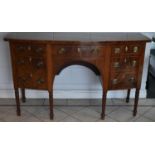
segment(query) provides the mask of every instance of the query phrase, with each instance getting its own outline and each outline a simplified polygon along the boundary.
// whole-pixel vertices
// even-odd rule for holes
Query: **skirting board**
[[[59,99],[69,99],[67,98],[74,99],[89,99],[87,98],[93,99],[97,99],[102,97],[102,92],[101,90],[97,91],[97,90],[92,91],[76,90],[55,90],[54,93],[54,98]],[[26,96],[29,98],[48,98],[48,92],[46,91],[42,91],[26,90]],[[108,94],[108,98],[126,98],[127,92],[128,91],[109,91]],[[9,90],[10,89],[6,90],[0,90],[0,98],[13,98],[15,97],[14,92],[14,90]],[[140,98],[146,98],[146,90],[140,90]],[[134,98],[135,94],[135,90],[133,89],[130,96],[132,98]]]

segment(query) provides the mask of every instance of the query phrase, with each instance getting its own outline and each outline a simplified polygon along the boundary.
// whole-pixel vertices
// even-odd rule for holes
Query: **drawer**
[[[112,58],[111,59],[111,70],[120,71],[118,70],[123,70],[124,68],[124,64],[123,57],[114,57]]]
[[[43,59],[35,58],[23,58],[19,60],[18,60],[16,64],[16,72],[18,80],[18,86],[23,88],[40,89],[46,89],[47,85],[47,78],[46,65]]]
[[[47,89],[47,82],[46,77],[42,74],[41,73],[39,77],[38,75],[40,74],[32,74],[32,77],[30,77],[30,74],[23,73],[23,75],[18,75],[18,82],[17,80],[18,86],[19,88],[23,88],[38,89]]]
[[[65,46],[61,45],[63,46],[55,46],[54,49],[53,54],[54,56],[63,57],[102,57],[104,54],[104,47],[96,46]]]
[[[125,69],[132,69],[130,70],[138,69],[139,65],[139,58],[137,57],[126,56],[123,61],[124,61],[125,65]]]
[[[77,48],[76,46],[75,55],[75,56],[88,57],[103,57],[104,55],[105,47],[103,46],[78,46]]]
[[[128,44],[130,45],[126,45],[125,44],[124,49],[125,54],[133,55],[136,56],[137,54],[137,56],[141,54],[142,50],[142,49],[141,45],[137,44]]]
[[[44,58],[40,58],[26,57],[22,57],[18,58],[15,58],[17,59],[13,61],[15,61],[15,66],[16,64],[17,69],[21,70],[21,72],[25,71],[25,70],[29,71],[36,70],[41,70],[39,69],[45,70],[46,68],[46,64]]]
[[[115,72],[111,73],[110,85],[110,89],[112,90],[119,89],[123,89],[134,88],[136,87],[136,83],[137,79],[136,80],[136,75],[133,71],[132,73],[130,72],[125,73],[121,72]]]
[[[112,57],[118,57],[122,55],[129,55],[136,56],[140,55],[143,50],[142,49],[143,47],[139,44],[131,44],[133,43],[127,44],[125,43],[121,45],[117,45],[117,44],[112,46]]]
[[[23,44],[19,43],[21,44],[16,44],[14,50],[15,53],[17,57],[24,56],[41,57],[43,57],[45,54],[46,50],[46,46],[42,44]]]
[[[138,57],[127,56],[124,56],[120,57],[115,57],[111,58],[111,70],[116,71],[121,71],[132,70],[130,71],[134,70],[137,70],[139,65],[139,61]]]
[[[73,46],[59,45],[55,46],[53,48],[53,54],[54,56],[63,57],[72,57],[73,54],[75,49]]]

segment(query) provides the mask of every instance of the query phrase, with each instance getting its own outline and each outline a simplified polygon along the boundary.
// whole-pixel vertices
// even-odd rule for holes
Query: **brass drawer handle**
[[[32,72],[30,75],[29,73],[29,77],[32,78],[33,76]]]
[[[43,51],[43,48],[41,47],[39,47],[34,50],[36,51],[34,52],[39,53]]]
[[[118,84],[118,79],[113,79],[112,82],[113,86],[114,85]]]
[[[22,81],[23,83],[27,81],[27,78],[23,77],[19,77],[19,81]]]
[[[113,67],[115,68],[119,68],[120,67],[120,63],[118,62],[114,62]]]
[[[91,51],[91,52],[96,55],[99,53],[99,48],[96,48]]]
[[[137,53],[139,49],[136,45],[133,49],[133,52],[136,53]]]
[[[40,61],[36,64],[37,68],[43,67],[42,66],[44,65],[43,61]]]
[[[134,77],[130,77],[129,80],[132,84],[133,83],[135,82],[135,78]]]
[[[119,54],[121,51],[121,49],[119,48],[115,48],[114,51],[115,54]]]
[[[137,61],[135,60],[133,60],[131,65],[133,66],[131,67],[136,67],[137,63]]]
[[[124,63],[127,63],[127,58],[125,58],[124,61]]]
[[[31,46],[28,46],[27,49],[29,51],[31,51]]]
[[[32,57],[29,57],[29,61],[31,64],[32,60]]]
[[[43,84],[45,81],[45,80],[41,78],[37,80],[38,85],[39,84]]]
[[[20,51],[25,51],[26,50],[31,51],[32,47],[31,49],[31,46],[17,46],[17,50]]]
[[[65,48],[60,48],[58,52],[60,54],[64,54],[66,52]]]
[[[128,52],[128,48],[129,49],[127,45],[125,48],[125,52]]]
[[[20,60],[16,63],[19,65],[21,65],[25,64],[25,61],[24,60]]]
[[[25,51],[25,47],[23,46],[17,46],[16,50],[17,48],[17,51],[21,51],[19,52],[24,51]]]
[[[81,48],[77,48],[77,52],[80,53],[81,53],[82,49],[81,51]]]

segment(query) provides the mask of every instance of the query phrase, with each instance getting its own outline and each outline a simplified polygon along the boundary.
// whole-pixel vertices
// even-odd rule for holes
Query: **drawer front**
[[[138,57],[126,56],[122,57],[115,57],[111,58],[111,70],[114,71],[123,71],[123,72],[128,70],[129,71],[137,70],[139,65],[139,61]]]
[[[142,48],[144,48],[139,44],[132,43],[134,44],[130,43],[131,44],[127,43],[129,44],[124,43],[123,45],[117,45],[117,44],[112,46],[112,50],[111,48],[112,53],[112,57],[115,57],[123,55],[137,56],[141,54],[143,50]]]
[[[136,87],[137,79],[136,80],[136,75],[133,71],[132,73],[130,72],[126,73],[118,72],[114,72],[111,74],[110,85],[110,89],[112,90],[119,89],[123,89],[132,88]]]
[[[60,45],[57,45],[53,47],[54,51],[53,49],[53,54],[54,56],[63,57],[72,57],[73,53],[74,53],[74,49],[76,49],[72,46]]]
[[[16,64],[17,76],[17,80],[18,86],[24,88],[41,89],[46,89],[47,85],[47,83],[46,76],[47,78],[46,65],[44,59],[40,58],[36,58],[22,57],[24,58],[17,59]]]
[[[128,44],[130,45],[126,45],[124,48],[124,50],[125,54],[129,55],[133,55],[136,56],[140,55],[142,51],[142,47],[138,44]]]
[[[104,55],[105,47],[103,46],[78,46],[77,48],[76,46],[75,54],[76,56],[85,57],[93,57],[94,58],[99,57],[103,57]]]
[[[43,44],[35,44],[21,43],[23,44],[19,43],[21,44],[16,44],[15,47],[14,51],[15,51],[16,56],[20,57],[22,56],[26,56],[39,57],[43,57],[45,54],[46,50],[46,46]]]
[[[114,45],[113,47],[112,45],[111,52],[112,52],[111,55],[115,57],[115,56],[119,57],[120,56],[124,53],[124,46],[120,45]]]
[[[62,57],[89,57],[87,58],[92,57],[103,57],[104,53],[104,47],[98,46],[67,46],[63,45],[59,46],[60,45],[54,47],[53,55],[55,56]]]

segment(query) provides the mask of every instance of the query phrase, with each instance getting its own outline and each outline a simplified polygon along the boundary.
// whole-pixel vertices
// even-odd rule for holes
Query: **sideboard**
[[[102,103],[102,108],[101,119],[105,119],[107,91],[112,90],[127,90],[127,95],[126,102],[129,102],[131,88],[135,88],[136,89],[134,106],[133,111],[133,116],[136,116],[137,112],[138,103],[139,97],[139,93],[141,85],[144,57],[146,42],[150,41],[149,39],[139,33],[102,33],[102,37],[94,39],[90,38],[84,41],[80,39],[74,40],[69,40],[64,38],[57,40],[49,33],[23,33],[11,33],[5,37],[4,41],[9,41],[12,65],[13,79],[16,100],[17,110],[17,115],[20,116],[21,115],[19,94],[19,89],[21,89],[22,95],[22,101],[26,102],[25,89],[47,90],[49,94],[50,120],[54,118],[53,105],[53,84],[55,76],[60,74],[63,69],[71,65],[81,65],[87,67],[93,71],[96,75],[100,76],[101,81],[103,90]],[[93,36],[93,32],[91,35]]]

